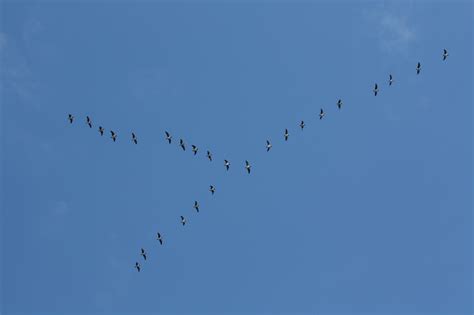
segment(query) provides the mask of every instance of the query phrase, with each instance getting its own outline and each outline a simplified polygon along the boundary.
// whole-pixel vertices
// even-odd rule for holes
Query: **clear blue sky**
[[[423,1],[383,2],[230,3],[204,2],[175,3],[83,1],[73,3],[2,1],[0,42],[2,95],[1,102],[1,314],[293,314],[472,314],[472,210],[473,2]],[[196,158],[176,145],[179,137],[201,149]],[[175,137],[171,146],[163,138],[166,129]],[[215,153],[211,164],[203,154],[207,148]],[[91,115],[95,129],[88,129],[84,116]],[[195,199],[202,205],[199,215],[191,208]],[[158,230],[165,238],[161,247],[154,238]],[[245,173],[244,160],[252,163],[252,175]],[[149,252],[145,263],[139,255],[141,246]],[[118,133],[117,143],[110,141],[110,128]],[[442,62],[442,48],[449,49],[449,60]],[[371,90],[377,81],[381,92],[375,98]],[[138,146],[131,143],[130,132],[138,134]],[[288,143],[282,139],[285,127],[291,132]],[[274,144],[270,153],[264,149],[267,138]],[[185,215],[189,223],[182,228],[178,216]],[[73,125],[67,123],[67,113],[77,116]],[[224,170],[224,158],[231,160],[230,172]],[[212,197],[207,187],[214,184],[218,192]],[[143,264],[140,274],[133,267],[136,260]],[[388,88],[388,73],[394,74],[394,84]],[[327,113],[323,120],[317,118],[321,106]],[[304,132],[297,127],[302,118],[307,123]],[[98,124],[107,130],[103,138],[98,134]],[[423,64],[421,74],[416,76],[416,62]],[[335,105],[340,97],[344,104],[340,112]]]

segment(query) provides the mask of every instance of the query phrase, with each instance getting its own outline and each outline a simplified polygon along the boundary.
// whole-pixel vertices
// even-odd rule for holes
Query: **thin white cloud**
[[[65,215],[71,211],[71,209],[68,203],[64,201],[57,201],[52,208],[52,213],[55,215]]]
[[[392,51],[405,52],[409,47],[415,41],[416,37],[416,33],[414,27],[408,23],[407,18],[402,16],[396,16],[389,13],[385,13],[380,19],[380,30],[379,36],[380,44],[382,49],[388,52]]]
[[[413,2],[404,2],[399,5],[385,5],[383,4],[369,10],[363,10],[363,14],[369,21],[371,33],[373,32],[380,48],[382,52],[392,54],[399,54],[406,55],[408,54],[419,37],[414,20],[411,17]]]
[[[0,54],[1,54],[6,46],[7,42],[7,38],[5,33],[1,32],[0,33]]]

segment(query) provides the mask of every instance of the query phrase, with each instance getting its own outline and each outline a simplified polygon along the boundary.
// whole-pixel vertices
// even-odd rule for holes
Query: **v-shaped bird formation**
[[[173,136],[168,131],[164,131],[165,136],[165,140],[168,144],[172,144],[173,140]],[[245,159],[244,167],[246,171],[250,176],[252,167],[249,161]],[[114,131],[110,129],[110,137],[114,143],[118,140],[118,134]],[[160,232],[156,232],[156,239],[160,245],[163,245],[163,237]],[[290,136],[288,128],[285,128],[283,134],[284,142],[288,141]],[[375,83],[372,91],[376,97],[380,92],[380,89],[377,83]],[[186,151],[186,146],[185,141],[181,138],[179,141],[178,146],[184,151]],[[268,152],[272,149],[273,145],[267,138],[265,145],[266,151]],[[70,125],[74,123],[76,117],[72,114],[68,114],[67,119]],[[195,199],[193,207],[197,214],[200,210],[200,203]],[[145,262],[148,256],[145,249],[141,247],[140,254]],[[131,132],[131,140],[134,144],[138,144],[138,140],[137,135],[133,132]],[[191,148],[192,153],[195,157],[198,154],[199,150],[197,146],[193,144]],[[208,149],[206,152],[206,158],[211,162],[213,162],[213,154]],[[417,62],[415,70],[417,76],[421,73],[421,62]],[[86,116],[86,123],[90,129],[93,127],[92,119],[88,116]],[[180,215],[180,222],[183,227],[188,223],[187,219],[182,215]],[[394,78],[392,74],[389,74],[388,78],[388,86],[392,86],[394,82]],[[323,108],[320,108],[319,115],[319,120],[321,120],[325,117],[326,113]],[[228,159],[224,159],[224,167],[228,172],[231,164]],[[336,105],[338,110],[342,110],[343,103],[342,99],[338,99]],[[447,50],[443,48],[442,59],[444,62],[449,55]],[[210,185],[209,190],[212,196],[216,193],[216,189],[214,185]],[[303,131],[306,125],[305,121],[302,119],[298,126]],[[134,267],[139,273],[142,268],[141,264],[137,261]],[[105,129],[99,125],[98,130],[100,136],[104,136]]]

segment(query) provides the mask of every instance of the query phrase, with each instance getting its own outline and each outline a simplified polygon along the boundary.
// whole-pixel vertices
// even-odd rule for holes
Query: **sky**
[[[308,1],[302,2],[272,1],[192,1],[166,2],[144,1],[4,1],[0,2],[1,105],[0,110],[1,164],[0,314],[29,314],[473,314],[472,232],[473,186],[473,1]],[[172,145],[165,142],[164,131],[172,133]],[[253,165],[250,175],[245,172],[245,159]],[[183,138],[188,148],[182,152],[177,143]],[[195,157],[189,149],[192,143],[200,149]],[[147,249],[147,262],[140,257],[140,248]],[[450,52],[447,61],[441,60],[444,47]],[[108,131],[113,130],[119,135],[114,144]],[[156,241],[156,231],[163,235],[163,246]],[[266,153],[265,140],[270,140],[274,147]],[[206,149],[214,153],[212,163],[205,156]],[[92,130],[85,123],[86,114],[92,118]],[[102,138],[96,128],[103,126],[107,132]],[[380,90],[376,97],[371,90],[377,82]],[[186,227],[179,224],[181,214],[187,218]],[[138,145],[131,142],[131,131],[137,135]],[[231,162],[230,171],[225,171],[224,158]],[[72,125],[66,119],[70,112],[76,119]],[[196,199],[200,204],[199,214],[192,207]],[[321,121],[318,116],[321,107],[327,113]],[[141,273],[134,269],[135,261],[141,262]],[[421,62],[421,74],[416,75],[416,62]],[[284,129],[289,129],[289,140],[284,142]],[[344,102],[341,111],[336,106],[338,98]],[[388,75],[393,74],[393,86],[388,86]],[[212,197],[208,185],[217,187]],[[304,119],[304,131],[297,126]]]

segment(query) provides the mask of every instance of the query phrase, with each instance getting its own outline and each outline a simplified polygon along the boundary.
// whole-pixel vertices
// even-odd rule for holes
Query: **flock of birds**
[[[173,136],[167,131],[165,131],[165,139],[170,145],[172,142]],[[246,159],[244,168],[249,175],[251,172],[251,163]],[[114,143],[117,141],[117,133],[110,129],[110,136]],[[156,233],[156,240],[163,246],[163,238],[159,231]],[[183,151],[186,151],[186,145],[184,139],[179,139],[179,145]],[[135,133],[131,131],[131,140],[134,144],[138,144],[138,140]],[[147,259],[147,253],[145,249],[141,248],[140,254],[145,262]],[[200,151],[196,145],[191,145],[191,150],[194,156]],[[448,51],[444,48],[442,56],[442,61],[446,60],[449,55]],[[93,126],[92,121],[90,117],[86,115],[86,123],[91,129]],[[268,140],[266,140],[266,152],[270,151],[272,148],[272,143]],[[376,82],[373,89],[374,96],[378,96],[379,88]],[[186,219],[182,214],[180,217],[180,222],[184,227],[188,221]],[[213,155],[208,149],[206,155],[209,161],[213,162]],[[394,82],[393,75],[389,73],[388,85],[391,86]],[[416,75],[420,74],[421,70],[421,64],[419,61],[416,66]],[[199,205],[198,201],[194,201],[193,207],[198,214],[199,212]],[[102,137],[106,130],[100,125],[97,130]],[[209,191],[213,196],[217,189],[212,185],[209,185]],[[139,273],[142,267],[140,263],[137,260],[134,266]],[[286,128],[283,135],[285,141],[288,141],[289,137],[289,132]],[[224,162],[224,166],[228,172],[231,163],[225,159]],[[343,103],[341,99],[339,99],[336,104],[339,111],[342,107]],[[324,118],[325,114],[324,110],[321,107],[319,115],[320,120]],[[72,114],[68,114],[68,119],[71,124],[74,122],[75,118]],[[306,125],[304,121],[302,120],[299,125],[300,129],[303,130]]]

